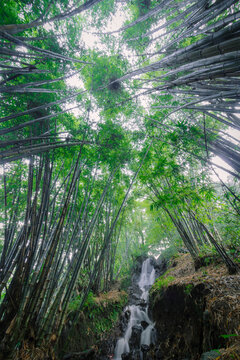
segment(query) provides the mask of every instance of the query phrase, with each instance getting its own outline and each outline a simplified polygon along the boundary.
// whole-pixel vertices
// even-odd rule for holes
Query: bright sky
[[[234,169],[229,165],[222,159],[219,157],[217,156],[213,158],[213,162],[220,166],[221,166],[228,169],[229,170],[234,172]],[[227,172],[216,167],[214,167],[215,170],[219,176],[222,181],[225,182],[227,181],[228,177],[232,177]],[[240,131],[230,128],[229,129],[225,131],[232,136],[239,140],[238,143],[239,147],[240,145]],[[219,180],[217,176],[213,173],[210,177],[214,180],[213,181],[219,182]]]

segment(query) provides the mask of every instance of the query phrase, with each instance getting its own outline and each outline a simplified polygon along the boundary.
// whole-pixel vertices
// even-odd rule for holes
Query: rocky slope
[[[219,260],[215,259],[213,264],[211,258],[205,258],[205,265],[196,270],[193,262],[189,254],[184,254],[173,259],[168,270],[161,276],[157,279],[150,292],[150,301],[153,318],[156,323],[156,327],[158,332],[158,341],[157,345],[152,352],[148,354],[149,359],[174,360],[188,359],[189,360],[201,360],[217,358],[218,359],[240,359],[240,275],[229,275],[225,267]]]
[[[68,316],[58,344],[58,358],[65,360],[75,360],[79,359],[83,360],[104,359],[108,358],[107,354],[113,353],[115,344],[115,342],[111,340],[119,335],[114,332],[120,332],[116,326],[123,308],[127,301],[127,293],[118,289],[114,289],[106,293],[101,293],[98,297],[90,293],[86,302],[82,310],[78,311],[78,302],[72,304],[72,308],[70,307]]]

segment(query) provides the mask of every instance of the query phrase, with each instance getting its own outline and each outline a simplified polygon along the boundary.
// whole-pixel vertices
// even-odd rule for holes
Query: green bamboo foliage
[[[83,4],[79,6],[74,6],[66,11],[67,12],[60,13],[57,15],[47,18],[48,15],[49,17],[49,11],[50,11],[53,4],[50,1],[49,7],[46,9],[44,14],[38,19],[28,24],[14,24],[4,25],[0,26],[0,30],[2,31],[6,31],[10,34],[13,34],[29,29],[45,25],[55,21],[58,21],[73,17],[90,8],[94,5],[98,3],[103,0],[89,0]]]
[[[154,95],[154,104],[152,113],[158,109],[174,108],[157,124],[167,123],[166,119],[184,110],[186,115],[189,110],[193,110],[197,113],[202,113],[222,123],[239,130],[238,108],[239,102],[239,46],[240,42],[239,35],[239,7],[236,1],[220,1],[212,3],[207,1],[197,2],[190,4],[184,0],[178,10],[177,16],[173,4],[168,2],[168,12],[172,11],[171,20],[165,21],[159,26],[155,25],[154,29],[147,32],[146,36],[153,36],[156,31],[163,30],[163,34],[151,39],[151,44],[157,44],[161,37],[160,50],[145,55],[148,60],[148,64],[126,74],[117,81],[124,81],[131,79],[139,82],[139,89],[143,89],[139,96]],[[235,171],[239,173],[239,153],[234,143],[230,145],[231,149],[222,146],[219,141],[215,148],[209,143],[209,151],[219,155],[233,167]],[[179,106],[172,106],[165,103],[158,106],[157,99],[161,99],[161,94],[174,94],[174,101],[179,103]],[[164,4],[161,11],[157,6],[155,11],[165,13]],[[155,21],[161,23],[163,16]],[[126,26],[134,26],[135,22]],[[118,31],[125,31],[124,27]],[[171,33],[174,37],[168,37]],[[137,41],[137,37],[131,41]],[[147,85],[145,89],[143,85]],[[186,94],[184,98],[182,94]]]
[[[100,190],[98,197],[93,196],[98,185],[97,169],[88,166],[82,157],[81,147],[78,158],[72,161],[72,165],[66,176],[57,187],[60,175],[55,173],[53,163],[48,156],[41,157],[40,163],[32,157],[29,166],[27,185],[27,198],[26,211],[23,208],[24,224],[16,229],[10,221],[7,227],[11,229],[11,233],[7,234],[4,245],[4,251],[1,258],[1,291],[7,289],[6,295],[0,307],[0,312],[2,324],[1,331],[2,341],[14,344],[21,339],[27,338],[30,330],[39,343],[48,340],[54,332],[58,336],[61,330],[68,304],[71,299],[81,269],[87,263],[91,264],[88,276],[90,280],[99,270],[99,263],[95,261],[100,251],[104,254],[113,234],[113,230],[117,224],[117,217],[111,226],[111,235],[108,229],[109,225],[105,224],[107,237],[102,239],[102,244],[98,241],[98,248],[95,244],[94,232],[99,218],[103,217],[104,203],[109,204],[108,193],[112,186],[112,182],[116,173],[119,169],[119,165],[110,173],[102,192]],[[89,171],[89,184],[86,188],[81,190],[80,181],[81,173]],[[14,204],[19,205],[19,193],[14,195]],[[89,290],[88,286],[82,294],[83,298]],[[13,214],[11,218],[16,221],[16,214]],[[110,267],[106,273],[108,279],[110,272]],[[110,206],[108,213],[113,212]],[[17,213],[17,208],[12,207]],[[11,304],[13,297],[15,301]],[[83,190],[83,194],[79,193]]]
[[[149,169],[147,174],[142,178],[148,189],[148,193],[151,198],[152,203],[155,208],[164,212],[165,212],[175,227],[182,241],[195,261],[204,247],[214,247],[219,255],[225,263],[229,273],[234,273],[238,272],[238,267],[228,255],[223,245],[223,242],[216,228],[213,224],[210,213],[206,207],[204,210],[211,221],[210,225],[206,225],[200,210],[196,205],[193,192],[195,192],[196,199],[200,202],[198,193],[202,185],[195,186],[191,184],[190,188],[187,184],[188,180],[182,174],[170,175],[165,174],[159,175],[154,173],[149,177]]]

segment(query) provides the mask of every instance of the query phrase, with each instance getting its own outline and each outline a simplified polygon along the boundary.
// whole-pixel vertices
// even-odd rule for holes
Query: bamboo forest
[[[240,359],[240,134],[240,2],[236,0],[0,0],[0,256],[0,360],[181,360]]]

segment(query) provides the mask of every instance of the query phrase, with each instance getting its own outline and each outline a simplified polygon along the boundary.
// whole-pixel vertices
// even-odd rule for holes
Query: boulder
[[[200,360],[210,360],[215,359],[219,357],[219,352],[215,350],[211,350],[213,351],[209,351],[202,354]]]
[[[131,337],[129,343],[131,349],[138,349],[140,348],[141,334],[143,329],[141,325],[134,325],[132,328],[132,332]]]
[[[149,325],[149,323],[145,321],[143,321],[142,320],[141,325],[144,331]]]
[[[131,353],[127,352],[129,353],[123,353],[121,356],[122,360],[132,360]]]
[[[130,359],[135,360],[141,360],[141,354],[140,350],[133,350],[131,354],[132,354],[132,358]]]

